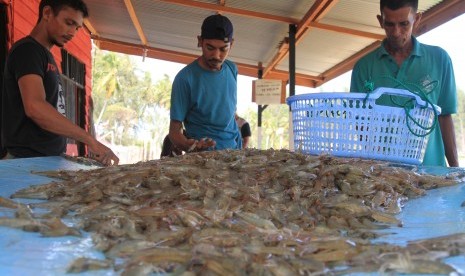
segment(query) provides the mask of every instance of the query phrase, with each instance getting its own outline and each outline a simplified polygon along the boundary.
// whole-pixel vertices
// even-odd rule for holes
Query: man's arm
[[[183,133],[183,125],[181,121],[171,120],[169,130],[169,137],[172,143],[178,148],[186,152],[190,152],[196,150],[204,150],[208,148],[216,146],[216,141],[210,139],[208,140],[201,139],[201,140],[188,139]]]
[[[246,136],[248,137],[243,137],[243,143],[242,148],[244,148],[244,149],[248,147],[249,142],[250,138],[250,136]]]
[[[174,120],[171,120],[170,122],[169,131],[169,135],[168,133],[169,138],[174,145],[176,147],[186,152],[189,151],[190,147],[195,143],[195,139],[188,139],[183,133],[183,126],[182,122]]]
[[[453,119],[452,121],[452,117],[449,113],[448,115],[439,115],[438,120],[442,135],[444,145],[445,153],[448,163],[450,167],[457,167],[459,166],[457,150],[455,133]]]
[[[41,128],[50,132],[76,140],[86,144],[93,155],[93,158],[105,165],[117,165],[119,162],[119,158],[107,147],[99,142],[83,129],[73,123],[61,114],[51,105],[46,100],[45,95],[45,91],[43,86],[42,79],[39,75],[32,74],[21,77],[18,81],[23,103],[26,115],[37,124]]]

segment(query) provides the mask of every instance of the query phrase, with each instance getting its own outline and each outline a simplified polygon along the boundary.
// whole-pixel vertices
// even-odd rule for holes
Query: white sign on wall
[[[285,102],[285,94],[286,96],[285,86],[283,85],[283,81],[279,80],[263,79],[258,79],[253,81],[252,96],[252,102],[263,105],[268,104],[281,104]]]

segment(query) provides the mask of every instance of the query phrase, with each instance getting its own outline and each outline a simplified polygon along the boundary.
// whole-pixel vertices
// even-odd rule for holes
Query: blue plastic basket
[[[354,157],[383,160],[417,165],[422,163],[428,139],[428,130],[420,126],[432,126],[435,118],[434,107],[439,115],[441,111],[439,107],[426,103],[417,95],[406,90],[387,88],[379,88],[368,95],[364,93],[314,93],[291,96],[286,100],[292,111],[294,142],[295,149],[304,153],[318,155],[324,153],[342,157]],[[374,102],[384,94],[398,96],[407,99],[413,99],[413,107],[408,111],[411,119],[404,108],[380,105]],[[419,124],[414,124],[412,118]]]

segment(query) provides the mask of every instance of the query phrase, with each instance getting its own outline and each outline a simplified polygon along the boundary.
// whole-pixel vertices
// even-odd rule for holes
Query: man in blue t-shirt
[[[207,17],[203,22],[201,29],[201,34],[198,38],[198,45],[202,50],[202,55],[193,62],[182,69],[175,77],[172,88],[170,117],[169,138],[176,147],[186,152],[202,150],[241,149],[241,136],[234,117],[237,103],[237,68],[235,64],[226,59],[231,49],[233,42],[233,25],[227,17],[218,14]],[[182,135],[184,126],[186,135]]]
[[[386,36],[381,46],[359,60],[353,68],[350,90],[354,92],[368,92],[378,87],[387,87],[407,89],[416,92],[422,91],[428,98],[430,102],[441,107],[441,113],[438,117],[438,125],[429,136],[428,143],[422,165],[446,166],[445,156],[450,167],[459,166],[458,159],[454,126],[451,115],[457,112],[457,97],[455,80],[452,63],[448,54],[441,48],[420,43],[412,35],[413,29],[417,27],[421,18],[421,14],[417,12],[418,0],[399,0],[395,1],[381,0],[380,5],[381,15],[377,16],[381,27],[385,30]],[[382,96],[376,103],[386,105],[393,105],[391,98]]]

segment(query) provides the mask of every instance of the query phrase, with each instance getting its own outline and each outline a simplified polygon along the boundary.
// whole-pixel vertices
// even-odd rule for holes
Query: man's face
[[[202,57],[203,63],[209,70],[216,71],[221,70],[221,67],[228,55],[231,49],[232,43],[227,43],[221,40],[213,39],[204,39],[199,37],[199,44],[202,49]]]
[[[394,49],[401,49],[409,45],[414,27],[416,27],[419,22],[421,16],[417,13],[415,13],[411,7],[405,7],[395,10],[391,10],[385,7],[382,12],[382,15],[378,15],[378,19],[381,26],[385,31],[387,39],[387,43]]]
[[[52,10],[50,7],[44,7],[44,18],[41,20],[46,20],[47,26],[47,31],[50,43],[57,46],[62,47],[73,38],[77,31],[82,27],[83,23],[83,14],[82,12],[69,7],[63,7],[55,17]]]

